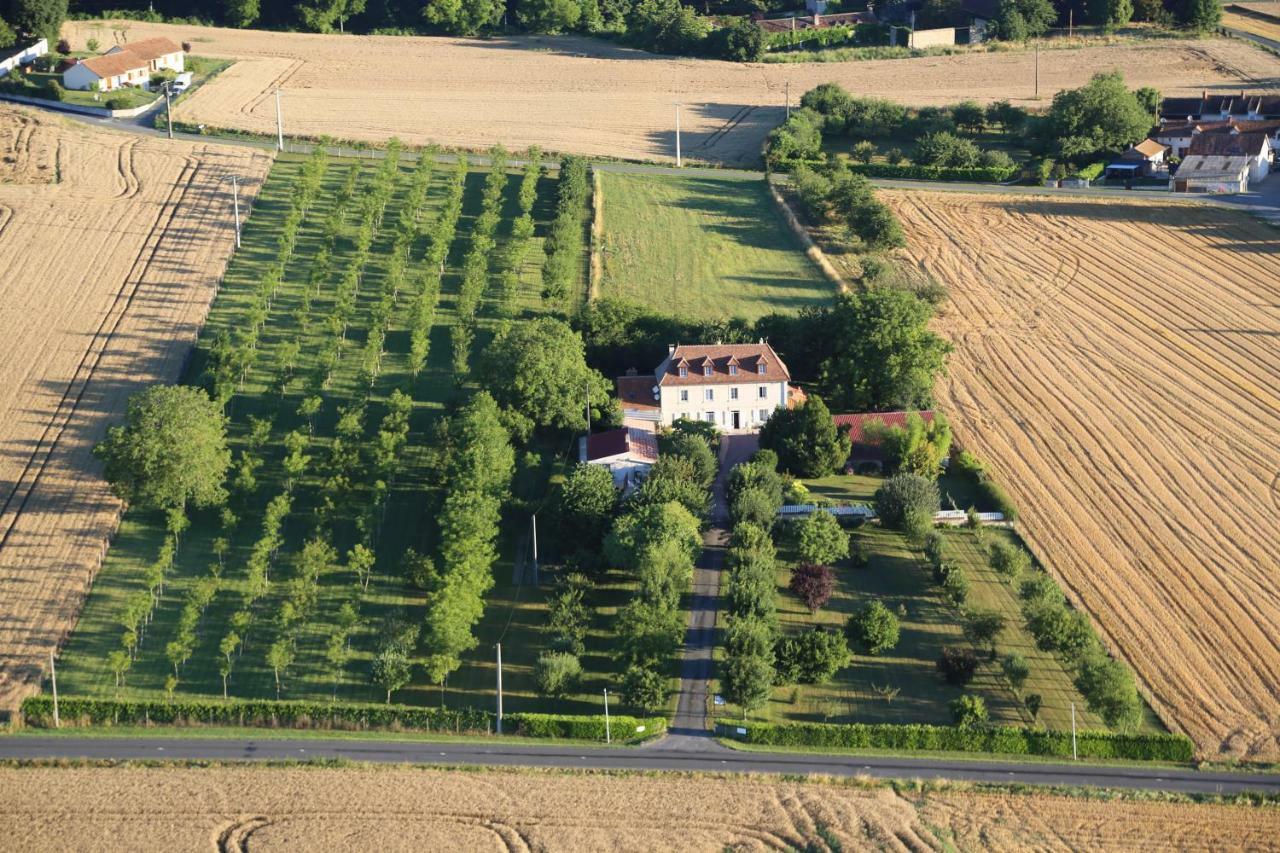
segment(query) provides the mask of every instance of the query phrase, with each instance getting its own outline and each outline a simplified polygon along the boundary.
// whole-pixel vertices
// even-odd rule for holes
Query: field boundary
[[[590,231],[590,250],[589,279],[587,299],[591,302],[599,298],[599,292],[603,271],[602,247],[604,223],[604,196],[601,176],[599,170],[592,168],[592,185],[593,189],[592,208],[593,214]]]
[[[849,284],[834,267],[821,248],[816,244],[795,212],[777,188],[772,178],[768,176],[764,179],[770,194],[779,212],[789,228],[799,241],[810,259],[837,288],[841,292],[847,292],[850,288]]]

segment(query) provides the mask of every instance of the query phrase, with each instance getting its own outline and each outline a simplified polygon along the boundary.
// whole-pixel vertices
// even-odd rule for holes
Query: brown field
[[[697,851],[798,849],[819,840],[819,826],[843,843],[845,850],[888,850],[1274,849],[1280,836],[1280,810],[1270,807],[1124,801],[1092,801],[1061,796],[978,793],[964,790],[898,794],[889,788],[684,775],[637,776],[504,771],[451,771],[404,768],[326,769],[241,766],[209,769],[151,768],[0,768],[0,826],[8,851],[125,848],[177,850],[371,849],[502,850],[666,850]]]
[[[766,132],[782,120],[785,83],[790,83],[793,102],[815,84],[836,80],[858,93],[883,95],[914,104],[943,104],[970,98],[988,101],[1002,98],[1033,106],[1034,57],[1027,51],[881,61],[745,65],[704,60],[665,58],[576,37],[523,37],[486,40],[298,34],[130,22],[128,39],[162,35],[191,42],[196,54],[243,60],[175,106],[175,116],[185,121],[271,134],[275,132],[274,88],[282,88],[286,133],[381,142],[394,135],[414,145],[429,142],[473,148],[500,142],[513,148],[537,144],[548,150],[633,159],[670,159],[673,155],[674,101],[682,101],[682,153],[689,159],[727,164],[756,164]],[[1122,70],[1132,86],[1151,85],[1170,95],[1274,86],[1280,75],[1280,60],[1240,41],[1214,40],[1146,43],[1044,51],[1040,55],[1041,104],[1057,90],[1081,84],[1097,71]],[[69,22],[63,31],[78,50],[93,36],[106,46],[122,23]]]
[[[1266,20],[1255,16],[1236,14],[1228,11],[1223,13],[1222,22],[1223,26],[1241,30],[1275,40],[1280,42],[1280,22],[1272,20]],[[1274,16],[1280,16],[1280,6],[1274,6],[1269,9],[1259,5],[1255,10],[1264,14]]]
[[[109,492],[89,451],[111,421],[122,415],[128,395],[151,382],[174,379],[204,317],[233,245],[228,174],[245,178],[243,202],[252,198],[271,163],[268,155],[247,149],[177,143],[101,131],[32,111],[0,105],[0,308],[0,600],[0,709],[12,706],[34,684],[51,650],[72,627],[117,520],[119,505]]]
[[[1276,231],[1234,211],[1209,206],[937,193],[886,194],[905,222],[911,258],[948,285],[951,300],[938,326],[956,344],[949,375],[937,388],[940,406],[952,415],[958,440],[988,461],[1021,510],[1023,533],[1046,565],[1093,616],[1110,643],[1137,670],[1149,700],[1165,722],[1193,737],[1202,755],[1280,758],[1280,536],[1280,255]]]

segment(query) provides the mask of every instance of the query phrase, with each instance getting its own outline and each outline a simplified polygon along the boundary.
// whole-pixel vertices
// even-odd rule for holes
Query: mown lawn
[[[383,368],[368,398],[364,440],[375,434],[390,392],[401,387],[413,397],[409,439],[391,488],[387,512],[376,539],[377,564],[366,594],[345,566],[321,575],[318,603],[297,638],[297,659],[284,675],[281,699],[382,701],[382,692],[371,684],[370,667],[386,620],[421,623],[424,595],[405,581],[400,564],[407,547],[432,554],[439,494],[432,482],[434,427],[446,409],[466,399],[478,386],[452,374],[448,331],[457,318],[454,304],[472,222],[479,212],[484,170],[468,174],[462,216],[450,251],[427,366],[415,380],[408,371],[410,293],[402,294],[387,333]],[[296,412],[317,361],[336,282],[354,251],[355,214],[348,214],[334,250],[335,261],[314,302],[310,328],[304,335],[295,315],[321,238],[321,230],[353,161],[330,158],[322,191],[307,216],[259,345],[260,353],[244,385],[227,406],[233,451],[245,447],[249,415],[273,419],[256,490],[233,496],[229,507],[239,516],[215,597],[199,621],[196,651],[179,672],[178,696],[222,696],[217,647],[248,583],[244,561],[261,531],[264,506],[283,489],[282,436],[307,424]],[[504,521],[494,579],[476,647],[447,682],[443,699],[451,707],[494,707],[494,643],[503,642],[508,711],[589,711],[601,689],[616,682],[610,614],[627,595],[620,578],[603,585],[593,635],[589,638],[582,695],[553,703],[533,695],[532,663],[544,648],[545,589],[516,583],[512,563],[523,548],[529,507],[543,499],[562,469],[565,441],[534,446],[517,451],[516,498]],[[156,514],[128,512],[58,666],[62,694],[156,698],[173,670],[165,654],[188,590],[218,567],[211,544],[222,532],[215,510],[193,512],[173,570],[124,686],[117,691],[105,657],[121,644],[120,616],[126,596],[144,587],[144,573],[165,539],[163,519]],[[284,527],[285,541],[271,571],[272,591],[256,606],[254,623],[231,680],[230,695],[242,698],[274,698],[276,684],[264,656],[277,631],[274,620],[293,573],[291,557],[317,530],[316,510],[339,409],[363,398],[359,356],[385,273],[392,236],[415,164],[406,160],[373,247],[340,365],[326,390],[309,452],[315,461],[294,488],[294,507]],[[216,333],[235,329],[264,270],[275,260],[279,225],[304,158],[282,154],[258,198],[244,232],[243,248],[233,257],[184,381],[198,383]],[[540,298],[541,238],[552,212],[556,180],[543,176],[534,210],[538,235],[521,271],[523,317],[547,311]],[[340,605],[355,598],[361,616],[352,639],[353,656],[334,681],[322,654]],[[453,167],[436,164],[411,255],[410,280],[415,282],[430,223],[438,211]],[[322,528],[342,556],[360,539],[355,516],[372,491],[359,482],[351,507],[341,508]],[[395,701],[436,705],[442,696],[419,669]],[[509,173],[494,265],[511,233],[520,174]],[[297,380],[279,390],[279,349],[296,338],[302,347]],[[484,347],[499,320],[482,305],[474,353]],[[361,182],[369,181],[378,163],[361,166]]]
[[[694,318],[714,319],[736,316],[752,319],[775,311],[790,312],[830,301],[835,289],[806,255],[778,212],[763,181],[713,177],[679,177],[605,172],[601,176],[603,205],[602,274],[598,295],[642,303],[661,313]]]

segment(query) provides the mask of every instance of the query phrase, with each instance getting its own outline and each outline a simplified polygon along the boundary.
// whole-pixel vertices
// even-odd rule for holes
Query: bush
[[[841,527],[835,516],[823,510],[818,510],[811,513],[804,519],[796,523],[796,545],[799,558],[806,563],[829,565],[848,556],[849,536]]]
[[[954,605],[959,606],[967,601],[970,585],[966,572],[960,566],[948,565],[943,573],[943,579],[941,585],[944,594]]]
[[[834,574],[829,566],[810,563],[800,563],[792,569],[789,588],[804,603],[811,613],[815,613],[827,604],[834,590]]]
[[[577,716],[525,713],[504,714],[504,724],[517,735],[535,738],[555,738],[602,741],[606,739],[606,721],[603,715]],[[623,741],[660,734],[666,730],[666,720],[662,718],[643,718],[610,713],[608,728],[614,741]]]
[[[1025,657],[1017,652],[1007,655],[1002,662],[1002,670],[1016,692],[1021,690],[1030,674],[1030,667]]]
[[[850,641],[864,650],[867,654],[874,655],[893,649],[899,641],[900,627],[898,618],[879,601],[871,601],[858,612],[851,616],[846,626],[846,633]]]
[[[104,104],[105,108],[109,110],[124,110],[132,107],[132,103],[127,97],[119,96],[108,97]]]
[[[941,532],[934,530],[928,533],[924,540],[923,549],[926,558],[935,569],[942,564],[944,557],[945,540]]]
[[[792,723],[738,723],[722,726],[719,733],[753,744],[787,747],[817,747],[831,749],[960,752],[1067,757],[1072,756],[1072,735],[1070,731],[1061,732],[1030,728],[992,727],[966,728],[926,725]],[[1186,736],[1165,734],[1126,734],[1101,731],[1080,731],[1077,735],[1078,754],[1084,758],[1186,763],[1194,758],[1194,745]],[[737,727],[746,728],[746,734],[737,734]]]
[[[992,546],[989,561],[992,568],[999,574],[1006,578],[1014,581],[1031,569],[1031,558],[1027,551],[1016,545],[1001,541],[995,541]]]
[[[1099,161],[1080,168],[1075,174],[1074,177],[1085,180],[1093,181],[1099,178],[1103,173],[1107,165],[1105,161]]]
[[[869,177],[941,181],[982,182],[1003,182],[1012,177],[1017,170],[1015,166],[1003,167],[997,166],[950,167],[935,165],[927,165],[899,163],[895,164],[891,161],[887,163],[849,163],[848,168],[855,173]]]
[[[968,684],[974,676],[978,663],[977,657],[972,649],[947,646],[943,648],[942,653],[936,664],[938,670],[949,684],[962,687]]]
[[[799,683],[814,684],[827,682],[841,669],[848,665],[852,658],[847,642],[841,634],[816,627],[809,631],[781,638],[776,645],[774,653],[778,684]]]
[[[709,55],[725,60],[739,62],[756,62],[763,56],[766,46],[766,38],[762,29],[753,21],[747,18],[736,18],[731,22],[712,31],[706,41],[706,51]]]
[[[889,528],[901,530],[917,541],[923,541],[932,526],[934,516],[938,511],[940,504],[939,490],[936,482],[920,475],[908,473],[899,473],[888,479],[877,491],[875,496],[876,510],[882,524]]]
[[[545,696],[559,698],[571,691],[581,677],[582,669],[578,656],[569,652],[554,651],[540,654],[535,666],[535,676],[539,692]]]
[[[971,728],[984,725],[989,719],[988,711],[983,698],[977,695],[966,694],[950,702],[950,709],[955,726],[966,728]]]
[[[896,166],[902,163],[905,158],[903,151],[899,148],[895,146],[886,151],[885,155],[887,162],[891,165]]]
[[[877,153],[877,148],[875,144],[868,140],[863,140],[855,144],[851,150],[851,155],[854,159],[864,163],[871,163]]]
[[[633,665],[628,668],[624,674],[621,687],[622,698],[629,706],[651,713],[658,711],[666,702],[668,683],[667,678],[653,668],[641,665]]]
[[[925,135],[918,140],[914,162],[919,165],[930,166],[972,168],[977,166],[981,157],[981,152],[977,145],[970,140],[958,137],[951,133],[944,131]]]

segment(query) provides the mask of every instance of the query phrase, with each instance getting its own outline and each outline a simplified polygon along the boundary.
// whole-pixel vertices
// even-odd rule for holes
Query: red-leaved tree
[[[810,610],[814,614],[829,601],[834,589],[834,574],[830,566],[808,563],[800,563],[793,568],[789,587],[806,605]]]

